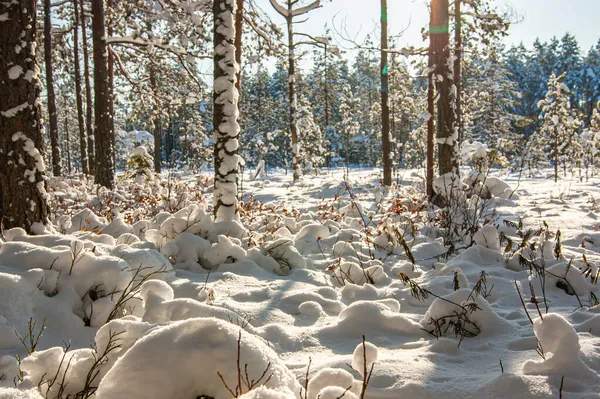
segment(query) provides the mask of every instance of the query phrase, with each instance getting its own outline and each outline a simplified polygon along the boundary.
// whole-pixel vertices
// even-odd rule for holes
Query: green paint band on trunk
[[[382,10],[381,15],[381,20],[387,22],[387,10]]]
[[[433,34],[448,33],[449,31],[449,26],[447,25],[442,25],[440,26],[434,26],[430,28],[430,33]]]

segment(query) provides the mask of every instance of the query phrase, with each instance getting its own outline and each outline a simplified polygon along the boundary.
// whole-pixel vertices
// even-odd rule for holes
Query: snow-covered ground
[[[600,398],[600,290],[598,286],[600,178],[582,182],[573,176],[554,183],[551,176],[523,177],[494,173],[483,179],[493,197],[457,194],[444,211],[427,209],[419,170],[400,171],[395,187],[383,191],[377,170],[351,170],[349,184],[343,180],[343,170],[328,170],[290,186],[291,176],[276,173],[254,182],[248,172],[242,185],[245,197],[240,222],[214,223],[210,214],[211,176],[171,175],[137,186],[133,177],[120,179],[111,193],[78,179],[50,180],[54,228],[32,237],[17,229],[4,231],[0,252],[0,398],[219,398],[360,398],[366,386],[365,398],[545,398],[562,396],[568,398]]]

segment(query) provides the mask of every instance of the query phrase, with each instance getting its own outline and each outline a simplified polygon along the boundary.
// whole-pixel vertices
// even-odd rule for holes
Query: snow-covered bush
[[[138,146],[132,151],[131,156],[127,163],[127,164],[131,169],[130,174],[135,180],[136,184],[144,184],[146,181],[153,180],[154,176],[152,169],[153,165],[153,160],[152,155],[151,157],[144,146]]]

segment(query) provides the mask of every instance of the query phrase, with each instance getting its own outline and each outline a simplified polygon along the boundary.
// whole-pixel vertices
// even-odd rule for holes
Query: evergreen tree
[[[555,182],[558,182],[558,169],[559,163],[562,159],[566,170],[566,161],[573,152],[573,143],[576,139],[575,135],[579,126],[579,122],[571,108],[569,97],[573,94],[563,82],[566,72],[558,76],[552,74],[548,83],[548,90],[544,99],[539,102],[538,106],[541,111],[540,119],[542,120],[542,125],[540,131],[540,139],[543,143],[545,149],[549,149],[548,153],[550,158],[554,165]]]

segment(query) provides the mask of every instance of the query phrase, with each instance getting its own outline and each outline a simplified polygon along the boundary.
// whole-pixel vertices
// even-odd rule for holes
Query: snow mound
[[[229,386],[236,388],[238,377],[236,363],[238,334],[241,334],[240,364],[243,371],[247,363],[249,378],[257,381],[270,363],[266,376],[273,375],[267,383],[266,387],[292,397],[301,389],[295,377],[272,350],[260,339],[243,331],[229,323],[212,318],[200,318],[178,322],[156,329],[135,343],[133,347],[122,357],[118,360],[99,385],[96,399],[136,399],[194,398],[203,395],[219,399],[230,399],[231,395],[225,386],[219,380],[218,372]],[[255,394],[246,397],[254,398],[263,397]],[[178,381],[170,385],[164,381]]]
[[[433,301],[424,316],[421,322],[421,326],[428,331],[435,329],[435,320],[444,320],[442,332],[449,323],[460,321],[457,315],[463,315],[471,322],[462,323],[465,329],[472,335],[499,333],[507,328],[507,321],[500,317],[491,307],[487,300],[480,296],[475,296],[470,289],[463,288],[453,292],[443,297],[443,299],[437,298]]]
[[[351,373],[343,369],[331,368],[324,368],[319,371],[309,380],[308,387],[308,399],[324,398],[322,395],[326,389],[333,390],[333,388],[338,388],[342,389],[335,398],[339,397],[348,387],[353,387],[355,384],[355,380]],[[343,398],[352,397],[348,394],[354,394],[351,389]],[[338,392],[338,389],[333,391]]]
[[[530,360],[525,362],[523,366],[523,374],[545,375],[556,374],[570,376],[588,372],[589,371],[587,367],[580,358],[581,348],[578,335],[572,325],[561,315],[555,313],[545,314],[544,319],[540,318],[535,319],[533,326],[535,334],[545,354],[546,358],[539,361]]]
[[[348,307],[340,312],[338,324],[322,328],[322,333],[329,334],[356,339],[360,339],[363,335],[368,333],[369,337],[381,336],[387,334],[422,335],[421,327],[419,324],[405,316],[394,311],[384,304],[379,302],[361,301],[356,301]]]

